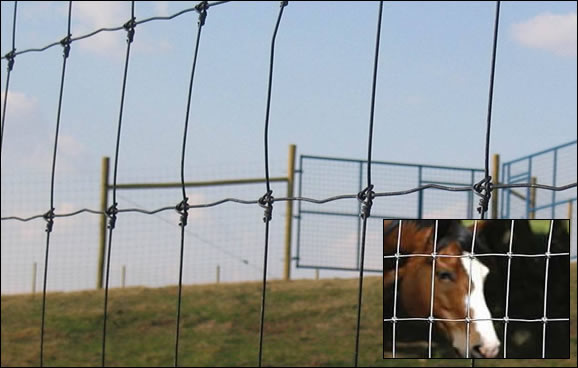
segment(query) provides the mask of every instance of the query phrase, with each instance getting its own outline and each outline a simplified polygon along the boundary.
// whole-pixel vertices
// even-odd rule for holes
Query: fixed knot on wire
[[[47,222],[46,227],[46,232],[48,233],[52,232],[55,214],[54,213],[54,208],[51,208],[50,210],[46,212],[43,216],[44,220]]]
[[[135,17],[133,17],[123,25],[123,27],[127,32],[127,40],[128,44],[133,42],[136,24]]]
[[[63,56],[64,58],[68,58],[70,51],[70,45],[72,41],[71,36],[71,34],[68,34],[67,36],[60,41],[60,43],[63,48]]]
[[[117,216],[118,211],[117,207],[118,203],[114,203],[113,205],[109,207],[106,211],[106,214],[109,219],[109,222],[107,227],[110,229],[114,229],[115,227]]]
[[[491,176],[487,176],[477,183],[473,185],[474,193],[481,197],[479,201],[479,206],[477,209],[480,214],[485,213],[488,209],[489,201],[491,197],[491,193],[493,189],[493,185],[491,182],[492,178]]]
[[[363,219],[369,218],[371,209],[373,202],[374,197],[375,199],[375,194],[373,191],[373,183],[357,194],[357,198],[361,203],[360,217]]]
[[[8,62],[7,68],[9,72],[10,71],[14,68],[13,67],[15,59],[15,53],[16,51],[17,50],[13,49],[5,55],[5,57]]]
[[[288,5],[288,1],[281,1],[280,4],[281,2],[280,6],[283,7],[287,6]]]
[[[176,207],[176,211],[181,215],[179,225],[183,227],[187,225],[188,211],[189,207],[188,202],[188,197],[185,197]]]
[[[274,198],[271,194],[272,194],[272,190],[268,190],[266,194],[258,200],[259,205],[263,208],[264,208],[264,214],[263,221],[266,222],[270,221],[272,218],[272,214]]]
[[[206,18],[207,14],[207,10],[209,6],[207,1],[202,1],[202,2],[198,4],[195,7],[195,9],[199,14],[198,26],[203,26],[205,23]]]

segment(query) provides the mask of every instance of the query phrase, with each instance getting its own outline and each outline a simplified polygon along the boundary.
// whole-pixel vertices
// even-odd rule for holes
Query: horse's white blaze
[[[487,306],[484,294],[484,282],[489,272],[488,268],[476,259],[465,258],[461,258],[462,264],[471,280],[472,289],[469,301],[470,313],[470,318],[476,319],[470,326],[470,355],[479,356],[479,352],[485,357],[490,358],[494,357],[499,353],[500,343],[491,320],[491,314]],[[463,341],[454,341],[454,347],[465,355],[466,343],[466,335],[461,333],[457,340]],[[479,337],[480,341],[475,341],[478,339],[472,337],[474,333],[473,328]],[[466,295],[464,299],[464,306],[468,306],[468,296]],[[475,346],[479,346],[479,351],[472,350]],[[483,321],[477,321],[477,319],[488,319]]]

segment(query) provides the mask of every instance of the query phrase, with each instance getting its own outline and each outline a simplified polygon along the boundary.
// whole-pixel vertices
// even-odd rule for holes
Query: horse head
[[[413,254],[416,256],[399,258],[396,271],[395,258],[384,263],[384,286],[391,286],[395,280],[396,272],[398,278],[398,301],[407,316],[428,319],[431,313],[435,319],[435,326],[451,343],[454,348],[463,356],[494,358],[500,351],[500,342],[496,334],[484,294],[484,281],[489,272],[487,267],[463,249],[454,231],[460,223],[451,226],[438,233],[436,244],[436,257],[434,262],[432,257],[435,235],[435,227],[431,222],[401,221],[401,240],[398,245],[399,228],[384,235],[384,255],[394,255],[399,247],[399,253],[403,255]],[[469,347],[466,338],[468,330],[467,318],[471,319],[469,330]],[[433,308],[431,290],[433,273],[434,279]],[[387,223],[383,226],[391,227],[391,223]]]

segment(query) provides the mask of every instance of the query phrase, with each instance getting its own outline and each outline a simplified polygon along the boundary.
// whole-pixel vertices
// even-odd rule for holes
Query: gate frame
[[[360,240],[361,225],[362,221],[359,215],[361,208],[361,203],[358,202],[358,213],[343,213],[326,211],[306,210],[302,210],[302,200],[297,203],[297,214],[294,218],[297,220],[296,241],[296,254],[294,258],[296,262],[296,268],[308,269],[342,271],[358,271],[360,267]],[[356,266],[351,268],[324,266],[300,265],[301,231],[301,214],[310,214],[353,217],[357,217],[357,239]],[[389,165],[401,167],[417,168],[417,173],[418,187],[427,184],[450,185],[474,185],[476,172],[484,173],[483,169],[437,165],[406,163],[372,160],[372,165]],[[310,155],[299,155],[299,169],[296,171],[299,175],[298,197],[303,197],[303,163],[304,159],[320,160],[355,163],[359,164],[358,187],[358,193],[363,189],[363,171],[364,165],[367,165],[367,160],[359,159],[352,159],[322,156]],[[463,171],[470,172],[470,182],[466,183],[462,182],[454,182],[427,180],[423,180],[423,169],[434,169]],[[421,219],[423,215],[423,191],[418,191],[418,197],[417,218]],[[468,203],[467,212],[470,218],[473,218],[474,207],[473,205],[474,195],[471,190],[468,194]],[[400,218],[389,215],[372,214],[371,218],[382,219]],[[369,269],[365,268],[365,271],[374,272],[382,272],[382,270]]]
[[[552,173],[552,185],[556,187],[556,178],[558,171],[558,150],[577,144],[577,139],[569,142],[540,151],[509,161],[503,163],[501,168],[502,172],[501,176],[504,184],[510,184],[522,182],[536,184],[537,179],[532,174],[532,161],[535,157],[553,152]],[[555,211],[557,206],[566,204],[568,208],[572,208],[573,204],[577,199],[577,197],[567,199],[560,201],[556,201],[556,191],[551,191],[551,199],[550,203],[536,207],[536,189],[527,187],[525,195],[510,188],[505,188],[501,190],[500,197],[500,218],[510,218],[511,202],[510,204],[511,194],[525,201],[526,206],[525,217],[529,219],[534,218],[536,211],[548,208],[551,208],[551,218],[555,218]],[[527,159],[527,171],[511,176],[511,170],[512,164],[521,162]]]
[[[105,254],[107,235],[107,219],[106,212],[108,208],[108,192],[113,189],[113,185],[110,184],[109,179],[110,161],[109,157],[103,157],[101,163],[100,200],[100,210],[101,212],[99,226],[99,244],[97,274],[97,289],[102,289],[103,285],[104,265]],[[284,246],[284,263],[283,278],[285,281],[290,280],[291,260],[291,241],[293,209],[293,201],[286,201],[286,212]],[[267,182],[265,178],[239,178],[233,179],[207,181],[187,182],[183,183],[185,187],[207,187],[237,185],[255,184]],[[295,164],[296,144],[290,144],[288,150],[288,165],[287,176],[281,177],[273,177],[269,178],[269,182],[287,182],[287,187],[286,194],[288,198],[293,197],[295,178],[294,179],[295,172],[294,168]],[[182,188],[182,183],[178,182],[150,182],[148,183],[123,183],[115,185],[117,190],[152,189],[157,189]]]

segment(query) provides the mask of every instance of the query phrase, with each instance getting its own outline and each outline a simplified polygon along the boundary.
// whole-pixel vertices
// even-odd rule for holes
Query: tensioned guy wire
[[[112,237],[116,222],[118,212],[116,199],[117,183],[118,162],[121,138],[121,130],[123,117],[125,97],[131,46],[134,36],[136,23],[134,13],[135,3],[131,0],[131,17],[129,21],[125,23],[124,28],[127,32],[127,44],[122,84],[117,132],[115,150],[113,176],[112,195],[113,199],[111,207],[109,207],[106,214],[109,218],[108,229],[109,227],[106,265],[104,305],[102,344],[101,357],[101,364],[104,368],[106,361],[106,343],[107,331],[108,309],[109,281],[110,277],[110,265],[112,246]]]
[[[265,174],[266,180],[266,194],[259,199],[259,205],[264,208],[265,236],[263,268],[263,276],[261,300],[258,358],[258,366],[262,367],[262,356],[264,324],[266,301],[267,271],[268,259],[269,237],[269,224],[272,218],[272,212],[274,199],[272,195],[272,191],[270,186],[269,165],[268,135],[270,112],[272,89],[275,48],[276,38],[284,9],[288,5],[288,1],[281,1],[278,15],[271,42],[269,65],[268,86],[265,117],[264,140]]]
[[[12,49],[5,56],[8,62],[7,69],[7,75],[2,109],[2,113],[0,133],[0,157],[1,159],[2,152],[4,132],[6,112],[7,101],[9,86],[11,72],[13,68],[15,56],[16,49],[15,44],[16,30],[17,8],[17,1],[14,2],[12,37]]]
[[[185,228],[186,233],[191,236],[198,240],[202,243],[207,245],[223,254],[256,271],[260,272],[261,268],[252,263],[245,257],[243,257],[228,249],[210,240],[199,235],[199,234],[186,229]],[[173,222],[157,214],[154,214],[157,220],[166,224],[173,225]],[[140,206],[140,204],[126,197],[119,195],[123,200],[130,203],[134,205]],[[175,210],[174,206],[168,209]]]
[[[178,368],[180,331],[181,308],[182,298],[183,266],[185,239],[185,228],[187,224],[188,210],[188,197],[186,196],[185,175],[185,158],[187,138],[193,88],[194,78],[200,41],[201,31],[206,19],[208,6],[206,1],[201,3],[196,7],[199,14],[198,24],[191,72],[188,91],[184,126],[181,155],[181,178],[182,202],[177,206],[177,210],[181,215],[179,225],[181,229],[180,236],[180,247],[179,268],[178,291],[175,342],[175,347],[174,366]]]
[[[44,342],[45,328],[46,306],[46,298],[48,271],[49,250],[50,242],[50,235],[53,229],[54,213],[54,188],[58,146],[58,142],[60,127],[65,78],[67,61],[70,51],[71,21],[72,1],[69,1],[68,8],[67,36],[60,42],[63,48],[63,59],[60,83],[58,104],[54,139],[52,160],[50,188],[50,206],[48,211],[43,217],[47,221],[46,228],[46,239],[44,263],[43,286],[42,298],[40,350],[40,367],[44,366]]]
[[[357,305],[357,315],[354,358],[354,367],[358,366],[360,328],[361,320],[362,299],[363,287],[363,278],[367,225],[367,220],[370,216],[371,208],[375,194],[373,191],[373,185],[371,181],[371,168],[372,150],[373,132],[377,78],[381,29],[383,6],[383,1],[379,1],[379,6],[375,45],[374,60],[371,101],[369,120],[368,145],[367,176],[367,187],[356,196],[361,203],[361,211],[360,215],[363,220],[362,227],[360,263],[358,292]]]

